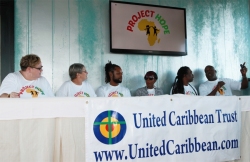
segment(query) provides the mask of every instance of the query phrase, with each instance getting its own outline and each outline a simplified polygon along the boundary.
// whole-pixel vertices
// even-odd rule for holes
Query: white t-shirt
[[[218,92],[217,90],[216,96],[232,96],[232,90],[240,90],[241,88],[241,82],[236,81],[231,79],[226,78],[222,78],[214,81],[207,81],[203,83],[199,86],[199,89],[200,95],[204,96],[207,95],[212,92],[212,91],[217,85],[219,81],[221,81],[225,82],[225,85],[222,86]]]
[[[182,86],[184,87],[185,95],[189,95],[198,96],[198,92],[194,86],[191,87],[189,83],[187,87],[186,85]],[[170,91],[170,95],[172,95],[172,92],[173,86]]]
[[[111,83],[107,83],[107,84],[100,87],[96,90],[96,93],[98,97],[131,97],[130,91],[126,88],[119,84],[118,86],[113,86],[109,84]]]
[[[155,89],[154,88],[152,89],[147,89],[148,95],[149,96],[155,96]]]
[[[50,97],[54,97],[53,91],[52,90],[48,82],[45,78],[41,76],[41,77],[35,80],[31,81],[25,79],[20,72],[13,72],[15,73],[11,73],[6,76],[3,81],[0,88],[0,95],[4,93],[6,93],[8,94],[12,92],[15,92],[20,94],[20,98],[25,98]]]
[[[59,97],[96,97],[96,95],[92,87],[86,80],[83,83],[82,81],[82,85],[77,85],[73,83],[73,82],[69,80],[69,81],[64,82],[61,86],[56,93],[56,96]]]

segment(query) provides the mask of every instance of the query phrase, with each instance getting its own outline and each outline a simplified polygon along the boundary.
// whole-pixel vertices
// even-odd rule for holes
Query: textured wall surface
[[[188,55],[181,57],[142,55],[120,54],[113,54],[109,52],[109,0],[16,0],[15,5],[15,69],[19,70],[19,62],[21,57],[26,54],[31,53],[37,54],[41,57],[44,68],[43,76],[47,77],[55,92],[63,82],[69,79],[68,74],[68,68],[70,64],[78,62],[82,63],[86,66],[89,73],[88,79],[95,89],[104,83],[104,66],[109,59],[114,63],[120,65],[124,71],[123,85],[129,88],[133,94],[136,89],[145,85],[143,78],[145,72],[152,70],[157,72],[159,78],[155,85],[161,88],[168,94],[175,77],[178,69],[182,66],[188,66],[192,69],[195,76],[193,84],[198,87],[200,83],[206,80],[203,70],[206,65],[210,64],[216,66],[218,77],[228,77],[237,80],[241,80],[240,68],[239,64],[245,61],[247,66],[250,70],[249,49],[250,45],[249,20],[249,0],[154,0],[125,0],[129,2],[145,3],[166,6],[181,7],[186,8],[187,34],[187,41]],[[248,89],[243,93],[248,94]]]

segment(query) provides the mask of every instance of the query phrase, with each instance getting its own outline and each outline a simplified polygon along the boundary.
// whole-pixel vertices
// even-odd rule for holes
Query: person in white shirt
[[[214,68],[213,66],[209,65],[205,67],[205,73],[208,80],[200,85],[199,88],[200,95],[205,96],[232,96],[232,90],[237,90],[244,89],[248,88],[248,80],[246,75],[247,71],[247,69],[244,65],[240,71],[243,77],[242,82],[239,82],[231,79],[225,78],[220,78],[218,79],[216,74],[217,72]]]
[[[198,93],[195,87],[189,83],[193,81],[194,75],[193,76],[192,72],[189,67],[185,66],[183,66],[178,70],[177,75],[175,79],[175,81],[170,91],[170,95],[175,94],[180,94],[191,95],[198,96]]]
[[[129,89],[119,84],[122,82],[122,77],[123,73],[121,67],[115,64],[112,64],[110,60],[105,66],[105,80],[106,84],[104,85],[99,87],[96,91],[97,96],[100,97],[131,97],[131,95]]]
[[[8,74],[4,79],[1,85],[0,90],[0,97],[5,98],[33,98],[50,97],[54,97],[54,95],[49,83],[48,82],[43,76],[41,76],[43,69],[42,63],[40,57],[34,54],[30,54],[23,56],[20,62],[20,64],[21,70],[13,73]]]
[[[73,63],[69,68],[69,75],[71,80],[64,82],[61,86],[56,93],[56,96],[59,97],[96,97],[96,95],[91,85],[88,83],[87,78],[88,73],[84,65],[80,63]]]

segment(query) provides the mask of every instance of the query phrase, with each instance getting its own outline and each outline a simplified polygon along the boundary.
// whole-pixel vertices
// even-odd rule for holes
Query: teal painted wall
[[[15,69],[19,70],[19,61],[22,56],[29,53],[33,53],[38,54],[41,58],[44,66],[44,70],[43,74],[51,84],[55,92],[63,82],[69,79],[67,70],[70,64],[77,62],[83,63],[87,68],[89,81],[95,89],[104,83],[104,66],[109,59],[114,63],[122,67],[124,74],[123,85],[129,88],[133,94],[136,89],[145,85],[143,78],[145,72],[152,70],[157,72],[159,78],[155,85],[164,90],[164,93],[168,93],[176,75],[177,70],[182,66],[188,66],[193,70],[195,77],[193,84],[198,87],[200,83],[206,80],[203,70],[206,65],[210,64],[215,66],[218,76],[232,78],[236,80],[241,80],[239,65],[245,61],[248,69],[250,69],[249,42],[250,44],[249,21],[249,0],[159,0],[126,0],[129,2],[133,2],[186,8],[188,55],[181,57],[141,55],[113,54],[109,52],[109,0],[15,0]],[[243,94],[248,94],[248,90],[246,90]]]

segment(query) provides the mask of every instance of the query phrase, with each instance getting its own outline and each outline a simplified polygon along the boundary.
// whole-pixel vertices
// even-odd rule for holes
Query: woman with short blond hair
[[[8,74],[4,79],[1,85],[0,90],[0,97],[7,98],[27,98],[54,97],[54,95],[50,85],[46,79],[42,76],[41,75],[43,71],[43,68],[42,63],[40,57],[34,54],[30,54],[23,56],[20,62],[20,64],[21,70],[13,73]]]

